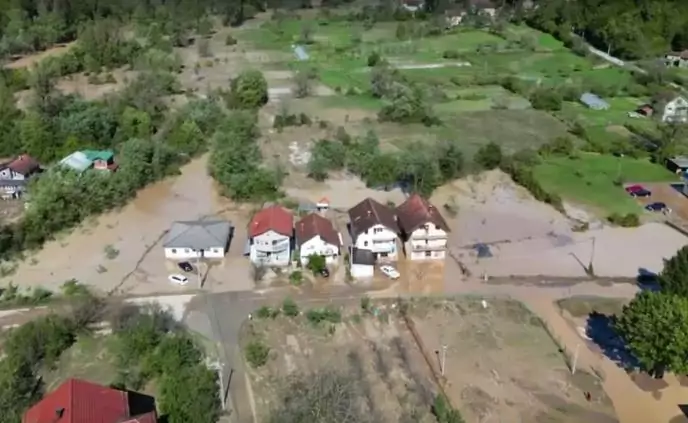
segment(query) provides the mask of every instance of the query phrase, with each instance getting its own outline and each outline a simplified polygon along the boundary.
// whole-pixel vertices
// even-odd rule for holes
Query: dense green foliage
[[[444,182],[458,177],[463,171],[464,161],[460,146],[454,141],[439,142],[432,147],[419,143],[411,143],[400,152],[390,153],[381,151],[379,139],[373,131],[360,138],[351,138],[342,127],[336,133],[334,139],[318,141],[311,151],[312,155],[309,164],[309,176],[319,181],[326,179],[329,171],[347,170],[361,177],[371,187],[388,187],[398,184],[406,185],[410,190],[427,195]]]
[[[662,56],[672,50],[678,51],[688,48],[688,3],[681,0],[578,0],[573,2],[565,0],[539,0],[538,7],[528,22],[540,29],[556,35],[569,45],[573,44],[572,31],[599,47],[623,58],[633,59]]]
[[[237,110],[230,113],[218,127],[212,140],[212,152],[209,162],[209,170],[212,177],[220,184],[223,194],[237,200],[257,200],[274,198],[278,196],[282,173],[277,169],[271,169],[262,166],[261,161],[262,156],[257,142],[258,132],[255,113],[249,111]]]
[[[688,298],[688,247],[683,247],[671,258],[665,261],[663,270],[659,276],[658,281],[664,293],[673,294]]]
[[[647,291],[641,293],[624,308],[622,313],[615,322],[615,327],[624,340],[627,346],[637,359],[644,369],[659,377],[666,371],[681,373],[688,373],[688,298],[663,292],[651,292]]]

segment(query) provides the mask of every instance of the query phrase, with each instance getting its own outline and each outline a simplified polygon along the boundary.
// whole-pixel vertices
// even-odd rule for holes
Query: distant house
[[[414,13],[419,10],[421,10],[424,6],[425,5],[423,0],[402,0],[401,3],[401,7],[406,10],[412,13]]]
[[[688,122],[688,102],[684,97],[667,94],[659,94],[653,98],[653,102],[652,106],[657,116],[659,116],[662,122],[677,123],[684,123]]]
[[[309,256],[314,255],[319,255],[324,256],[328,264],[334,263],[338,258],[340,254],[341,239],[339,234],[330,220],[318,214],[313,213],[308,215],[296,223],[294,231],[296,244],[299,249],[299,258],[302,264],[307,264]]]
[[[309,55],[306,51],[304,46],[299,45],[292,45],[292,49],[293,49],[295,55],[299,61],[305,61],[309,59]]]
[[[684,50],[680,52],[672,52],[665,54],[665,65],[682,68],[688,68],[688,50]]]
[[[233,232],[233,227],[230,221],[219,220],[200,220],[196,221],[182,221],[174,222],[163,240],[163,245],[165,257],[172,260],[183,260],[204,258],[217,259],[223,258],[228,250]]]
[[[403,239],[406,256],[412,260],[443,260],[446,256],[448,234],[451,230],[437,208],[419,195],[414,193],[405,202],[398,206],[396,212]]]
[[[374,276],[375,255],[370,250],[360,249],[351,246],[349,259],[350,267],[350,274],[353,279],[368,279]]]
[[[350,222],[350,231],[354,246],[360,249],[366,249],[371,251],[376,259],[387,260],[396,260],[398,256],[397,235],[399,230],[396,217],[394,210],[368,197],[348,211]]]
[[[640,106],[635,110],[635,114],[642,116],[649,117],[653,116],[654,112],[652,105],[648,104],[644,104]]]
[[[60,161],[60,165],[70,168],[80,173],[88,169],[93,169],[109,171],[115,171],[118,166],[114,161],[114,152],[107,150],[85,150],[83,151],[78,151],[71,154]]]
[[[330,208],[330,202],[328,198],[324,197],[323,197],[316,203],[316,207],[318,211],[318,212],[323,213],[327,212]]]
[[[290,212],[278,205],[273,205],[257,212],[253,217],[249,225],[248,231],[249,241],[249,256],[251,261],[257,265],[273,267],[278,266],[285,266],[289,265],[291,252],[291,241],[293,234],[293,217]]]
[[[30,156],[23,154],[8,162],[0,165],[0,197],[6,199],[17,198],[24,194],[28,180],[34,175],[41,171],[39,163]]]
[[[43,399],[26,411],[22,419],[22,423],[158,423],[154,397],[131,391],[115,389],[78,379],[68,379],[53,391],[45,395]]]
[[[592,93],[587,92],[587,93],[582,94],[580,98],[580,102],[587,106],[589,108],[595,110],[605,110],[609,109],[610,105],[598,96]]]

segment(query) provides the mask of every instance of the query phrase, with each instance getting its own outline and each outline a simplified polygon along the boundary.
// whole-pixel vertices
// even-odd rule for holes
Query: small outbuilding
[[[375,257],[372,251],[368,250],[351,247],[350,252],[350,273],[352,278],[357,279],[366,279],[373,278],[374,274]]]
[[[598,96],[592,93],[587,92],[587,93],[582,94],[580,98],[580,102],[587,106],[589,108],[595,110],[609,110],[610,106],[607,102],[603,100]]]
[[[665,165],[668,170],[677,174],[681,174],[688,171],[688,157],[684,156],[677,156],[672,158],[667,159]]]
[[[217,259],[223,258],[228,250],[233,230],[231,222],[220,220],[200,220],[196,221],[182,221],[174,222],[164,239],[163,244],[164,251],[166,259],[177,260],[183,260],[204,258]]]

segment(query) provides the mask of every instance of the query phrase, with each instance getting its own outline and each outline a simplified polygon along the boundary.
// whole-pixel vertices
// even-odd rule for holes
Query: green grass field
[[[562,198],[595,208],[606,215],[613,213],[621,213],[638,212],[640,208],[637,202],[630,197],[615,181],[620,178],[621,181],[650,182],[676,181],[676,176],[661,166],[652,163],[646,159],[621,158],[608,155],[589,154],[583,153],[578,158],[558,157],[547,158],[534,169],[535,175],[545,190],[559,194]]]

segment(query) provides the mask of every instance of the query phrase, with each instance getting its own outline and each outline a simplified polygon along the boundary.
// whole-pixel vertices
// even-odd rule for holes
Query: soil
[[[423,343],[422,347],[417,344],[403,320],[389,303],[374,303],[375,316],[361,311],[357,304],[345,308],[345,323],[336,324],[334,334],[329,334],[328,327],[312,328],[303,317],[292,319],[283,316],[273,320],[254,320],[244,327],[243,344],[258,336],[272,349],[267,366],[249,371],[259,422],[279,398],[280,381],[289,375],[327,367],[360,373],[363,384],[360,398],[379,422],[398,422],[411,408],[424,413],[416,421],[424,421],[432,403],[433,395],[439,392],[427,360],[436,360],[438,370],[441,345],[447,345],[444,386],[453,405],[461,411],[467,421],[484,422],[511,421],[616,423],[611,404],[595,376],[582,371],[572,377],[558,348],[537,319],[518,302],[491,300],[488,309],[482,309],[478,300],[462,299],[456,301],[418,300],[411,303],[410,314]],[[591,392],[591,402],[585,400],[584,392]],[[423,350],[432,356],[426,358]]]

